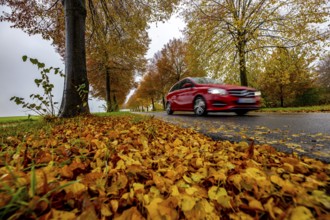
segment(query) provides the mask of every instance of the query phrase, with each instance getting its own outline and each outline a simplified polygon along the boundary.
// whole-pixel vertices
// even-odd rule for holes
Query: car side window
[[[192,81],[188,79],[187,78],[187,82],[185,82],[191,84],[191,87],[194,87],[194,85]]]
[[[170,91],[171,92],[178,90],[180,87],[180,82],[179,82],[175,84]]]
[[[180,85],[179,89],[183,89],[183,85],[186,80],[182,80],[180,83]]]
[[[180,85],[180,89],[181,89],[189,88],[185,86],[188,84],[192,85],[190,86],[193,87],[193,85],[192,81],[188,80],[190,79],[186,79],[182,81]]]
[[[192,81],[188,79],[184,79],[184,80],[178,82],[174,85],[170,91],[171,92],[182,89],[184,89],[184,85],[188,83],[192,84],[193,85]]]
[[[187,80],[182,80],[180,83],[180,89],[184,89],[184,87],[183,87]]]

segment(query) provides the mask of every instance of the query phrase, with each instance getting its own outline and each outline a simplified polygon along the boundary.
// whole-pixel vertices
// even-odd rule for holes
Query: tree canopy
[[[107,104],[107,111],[117,110],[119,105],[123,104],[129,91],[131,89],[135,72],[143,69],[146,62],[144,56],[148,48],[149,40],[147,32],[148,25],[145,10],[144,8],[135,8],[134,4],[116,5],[120,3],[107,3],[99,2],[99,6],[93,4],[94,19],[90,19],[87,31],[92,38],[87,45],[88,72],[90,81],[93,89],[92,94],[97,97],[105,99]],[[100,13],[105,8],[108,13]],[[113,19],[108,19],[109,16]]]
[[[330,90],[330,54],[329,52],[319,63],[318,68],[319,78],[319,82],[325,87]]]
[[[264,65],[265,69],[259,78],[258,83],[263,94],[266,104],[273,106],[279,106],[283,107],[292,104],[298,96],[303,94],[305,91],[313,86],[313,70],[309,66],[310,62],[306,58],[306,52],[296,49],[279,48],[273,52],[270,58],[266,60]]]
[[[324,0],[282,0],[275,1],[263,0],[219,0],[209,1],[205,0],[193,1],[186,0],[184,13],[187,24],[186,34],[191,42],[201,51],[200,56],[207,66],[208,71],[213,75],[219,77],[235,74],[239,71],[239,78],[242,85],[248,85],[249,71],[249,66],[253,60],[258,59],[262,56],[267,56],[270,50],[276,48],[313,47],[312,51],[316,53],[325,45],[320,43],[329,38],[329,29],[322,29],[320,25],[325,23],[329,17],[329,12],[328,1]]]

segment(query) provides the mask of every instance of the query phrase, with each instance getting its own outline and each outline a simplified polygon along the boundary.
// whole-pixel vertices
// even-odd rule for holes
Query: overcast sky
[[[0,97],[0,117],[5,116],[16,116],[32,114],[9,100],[13,96],[23,97],[28,100],[31,93],[38,93],[43,94],[42,90],[38,90],[34,83],[34,79],[40,76],[37,68],[30,63],[21,61],[24,54],[32,58],[36,58],[40,61],[45,63],[49,67],[59,67],[64,70],[64,65],[60,57],[55,51],[50,42],[42,39],[39,35],[29,36],[19,29],[10,28],[10,23],[0,22],[0,86],[1,90]],[[150,48],[147,54],[147,58],[151,58],[158,51],[162,49],[163,45],[167,43],[170,39],[183,37],[181,31],[184,27],[184,22],[174,15],[170,20],[165,23],[152,24],[149,33],[151,40]],[[54,94],[56,101],[61,102],[64,79],[60,77],[53,77],[51,82],[55,85]],[[91,112],[95,112],[104,111],[101,107],[104,102],[93,100],[89,102]],[[0,6],[0,14],[3,10]]]

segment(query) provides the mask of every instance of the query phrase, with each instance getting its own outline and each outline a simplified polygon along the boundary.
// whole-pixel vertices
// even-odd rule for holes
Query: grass
[[[27,121],[15,123],[0,123],[0,147],[1,147],[3,139],[10,136],[17,137],[21,137],[25,135],[23,134],[30,133],[37,133],[40,129],[45,128],[51,124],[41,120],[34,120],[32,121]]]
[[[263,112],[330,112],[330,105],[324,105],[320,106],[315,106],[297,107],[285,107],[279,108],[281,107],[275,108],[263,108],[258,111]]]
[[[35,121],[41,118],[38,116],[13,116],[11,117],[0,117],[0,124],[15,123],[31,121]]]
[[[10,136],[19,136],[20,134],[27,133],[31,133],[38,132],[39,129],[44,128],[51,127],[53,123],[51,123],[46,120],[42,120],[42,116],[29,116],[31,117],[23,116],[14,116],[12,117],[0,117],[0,147],[1,145],[1,138],[4,138]],[[93,113],[93,115],[102,117],[111,116],[124,116],[131,115],[131,113],[129,112],[112,112],[108,113],[104,112],[105,113]],[[60,119],[53,122],[57,123],[62,123]]]
[[[3,124],[19,123],[24,122],[38,121],[38,120],[43,117],[40,116],[13,116],[9,117],[0,117],[0,125]],[[93,113],[93,115],[100,116],[122,116],[132,114],[129,112],[114,112],[106,113],[108,112],[104,112],[100,113]]]
[[[263,112],[330,112],[330,105],[324,105],[320,106],[316,106],[298,107],[287,107],[279,108],[281,107],[275,108],[263,108],[258,111]],[[27,122],[34,122],[39,121],[41,117],[39,116],[13,116],[11,117],[0,117],[0,126],[3,125],[8,125],[15,124],[19,123],[20,125]],[[93,115],[102,117],[105,116],[124,116],[132,114],[129,112],[103,112],[101,113],[93,113]]]
[[[132,114],[129,112],[124,112],[118,111],[120,112],[107,112],[93,113],[93,115],[100,116],[124,116]]]

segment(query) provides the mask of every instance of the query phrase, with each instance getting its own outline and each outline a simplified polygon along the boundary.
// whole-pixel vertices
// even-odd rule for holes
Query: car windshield
[[[192,78],[193,81],[198,84],[221,84],[221,82],[217,81],[217,80],[209,78],[197,77]]]

